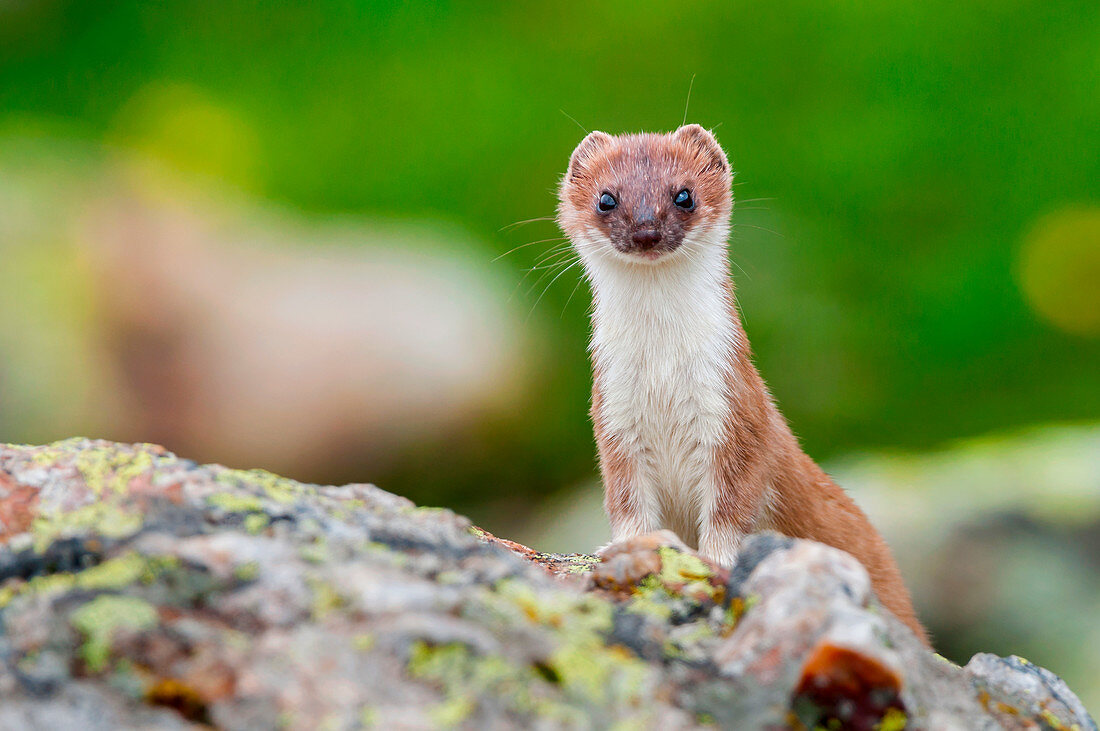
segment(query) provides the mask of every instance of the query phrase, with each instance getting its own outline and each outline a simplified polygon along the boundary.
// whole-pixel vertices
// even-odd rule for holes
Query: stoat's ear
[[[612,144],[613,138],[606,133],[599,131],[593,131],[586,136],[575,149],[571,156],[567,173],[567,179],[571,180],[585,171],[586,166],[598,151]]]
[[[729,170],[727,157],[713,134],[698,124],[689,124],[681,127],[672,134],[674,139],[692,147],[700,153],[700,157],[705,161],[705,170],[715,170],[725,172]]]

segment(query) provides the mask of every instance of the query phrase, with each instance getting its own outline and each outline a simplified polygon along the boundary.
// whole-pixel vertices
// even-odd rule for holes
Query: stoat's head
[[[689,124],[669,134],[637,134],[613,136],[598,131],[588,134],[574,151],[559,191],[558,223],[585,260],[606,257],[634,263],[657,263],[683,247],[724,247],[731,208],[731,174],[727,158],[713,135],[699,125]]]

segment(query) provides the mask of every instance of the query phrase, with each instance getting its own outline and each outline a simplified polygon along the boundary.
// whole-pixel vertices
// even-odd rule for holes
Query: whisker
[[[565,260],[555,264],[555,265],[546,269],[532,284],[524,293],[524,297],[529,298],[535,290],[539,288],[547,279],[564,270],[570,264],[569,260]]]
[[[544,272],[536,281],[528,291],[528,295],[545,277],[547,272],[551,272],[563,265],[571,260],[571,252],[564,250],[547,256],[528,269],[524,277],[534,272],[539,271]]]
[[[507,301],[510,302],[516,295],[522,285],[532,273],[537,270],[552,270],[558,266],[563,262],[549,262],[550,258],[559,257],[567,252],[568,248],[560,248],[560,249],[543,254],[539,261],[533,266],[527,269],[518,281],[509,296]],[[545,272],[527,292],[528,295],[545,275]]]
[[[580,259],[578,258],[568,265],[551,280],[546,286],[532,307],[531,311],[528,315],[528,320],[547,292],[559,278],[579,263]]]
[[[786,237],[781,233],[768,228],[752,224],[744,223],[740,223],[734,222],[732,225],[735,227],[741,226],[742,227],[747,227],[756,229],[784,238]]]
[[[696,74],[693,74],[690,81],[685,104],[685,108],[682,123],[681,121],[681,126],[684,126],[686,124],[686,120],[690,103],[691,94]]]
[[[576,293],[584,279],[583,277],[578,277],[577,282],[574,287],[566,301],[565,305],[563,307],[560,319],[563,319],[566,311],[573,297]]]
[[[574,118],[562,109],[559,109],[560,112],[569,119],[571,120],[587,134],[590,132]]]
[[[532,268],[542,266],[552,259],[557,257],[570,251],[571,247],[569,244],[562,244],[540,255],[536,260]]]
[[[511,254],[518,250],[529,246],[551,242],[565,240],[565,237],[556,237],[534,241],[519,245],[508,251],[503,253],[491,260],[491,262],[495,262],[502,258]]]
[[[568,257],[560,258],[556,261],[531,267],[528,271],[529,272],[552,270],[561,265],[568,260]]]
[[[504,231],[522,225],[543,221],[551,221],[555,220],[553,216],[543,216],[519,221],[509,224],[501,228],[500,231]]]
[[[747,271],[736,262],[732,257],[728,257],[730,262],[739,270],[749,279],[751,280],[751,275],[749,275]]]

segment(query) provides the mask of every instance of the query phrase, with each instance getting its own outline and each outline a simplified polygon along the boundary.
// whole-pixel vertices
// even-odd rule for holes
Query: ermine
[[[599,131],[588,134],[573,152],[559,194],[558,222],[578,252],[593,291],[591,354],[594,373],[592,416],[613,541],[664,528],[672,530],[689,545],[722,564],[732,565],[742,536],[764,529],[815,540],[849,552],[867,568],[878,600],[928,643],[888,546],[854,502],[802,450],[752,362],[749,343],[737,313],[726,250],[732,201],[730,165],[713,134],[693,123],[671,133],[612,136]]]

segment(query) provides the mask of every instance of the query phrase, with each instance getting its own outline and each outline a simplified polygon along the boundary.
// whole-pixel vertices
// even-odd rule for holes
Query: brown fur
[[[853,500],[802,450],[752,362],[751,353],[731,298],[730,314],[745,345],[735,351],[730,388],[732,404],[728,438],[716,456],[720,477],[719,507],[713,518],[717,526],[732,527],[742,534],[770,528],[793,537],[811,539],[848,552],[861,562],[868,572],[875,592],[882,604],[909,627],[926,645],[930,641],[912,606],[911,598],[887,544]]]
[[[601,413],[601,396],[599,388],[598,368],[594,380],[592,408],[591,412],[597,444],[599,460],[605,493],[604,500],[605,510],[612,521],[622,524],[637,523],[643,512],[636,503],[637,495],[631,488],[632,470],[629,460],[605,429]],[[646,532],[647,528],[641,527],[638,532]]]

